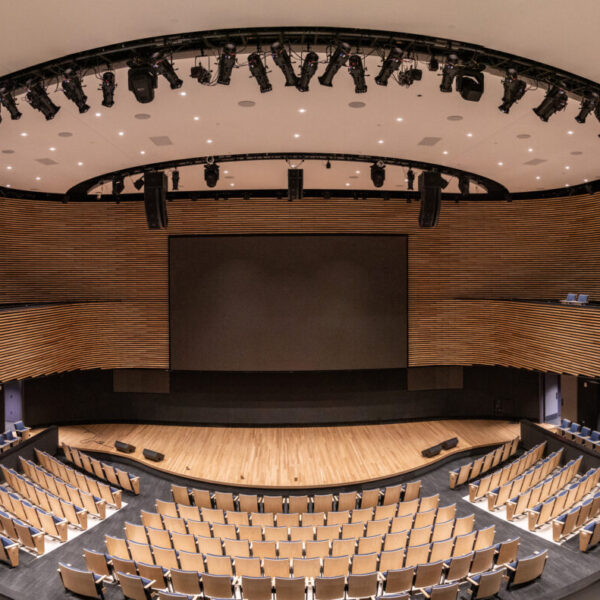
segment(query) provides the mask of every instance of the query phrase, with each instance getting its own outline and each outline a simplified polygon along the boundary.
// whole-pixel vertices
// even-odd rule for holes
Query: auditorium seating
[[[20,546],[40,555],[44,553],[45,547],[45,539],[44,532],[24,522],[0,509],[0,528],[3,535],[11,541],[16,543]]]
[[[567,439],[574,441],[583,445],[587,448],[596,452],[600,453],[600,432],[596,430],[592,430],[588,427],[582,426],[567,419],[561,419],[561,423],[557,428],[557,432]]]
[[[10,565],[12,567],[17,567],[19,563],[19,544],[15,541],[0,534],[0,561]],[[3,526],[1,531],[4,531]]]
[[[79,596],[94,598],[104,598],[103,594],[104,588],[103,584],[105,577],[101,575],[97,575],[91,572],[73,568],[63,563],[59,563],[58,570],[65,589]]]
[[[16,433],[22,440],[27,440],[30,436],[31,428],[26,426],[22,420],[14,423],[14,429]]]
[[[579,547],[580,551],[585,552],[593,548],[600,543],[600,519],[589,523],[583,527],[579,533]]]
[[[541,576],[544,570],[547,559],[548,551],[547,550],[515,561],[506,565],[508,578],[507,590],[517,586],[529,583]]]

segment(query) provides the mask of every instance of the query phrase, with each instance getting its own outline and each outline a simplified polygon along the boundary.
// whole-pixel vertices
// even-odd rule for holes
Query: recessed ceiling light
[[[502,163],[501,161],[497,163],[499,167],[500,166],[503,166],[503,161]]]
[[[574,131],[570,130],[568,131],[567,132],[568,135],[573,135],[574,133]]]
[[[100,112],[96,112],[95,115],[97,117],[101,117],[101,113]]]
[[[12,170],[12,168],[14,167],[10,166],[5,167],[8,169],[6,170]]]
[[[186,96],[187,94],[187,92],[185,91],[181,91],[180,94],[182,96]]]
[[[233,187],[235,186],[235,183],[231,182],[233,183],[230,183],[230,186]]]
[[[300,134],[298,133],[294,133],[294,138],[299,138],[300,136]]]
[[[36,178],[36,182],[37,181],[41,180],[41,177],[40,176],[36,176],[35,180]]]
[[[83,166],[84,163],[80,161],[80,162],[77,163],[78,166]]]
[[[533,152],[533,148],[528,148],[528,152]]]
[[[469,132],[469,133],[466,134],[468,138],[469,137],[473,137],[473,134]]]
[[[305,113],[306,111],[306,109],[305,108],[301,108],[297,111],[300,113]]]
[[[351,183],[347,182],[345,184],[347,187],[351,185],[349,184]]]
[[[396,120],[398,122],[402,122],[403,120],[403,118],[401,117],[397,117]]]
[[[206,143],[211,144],[213,143],[213,140],[212,139],[208,139],[207,138]]]
[[[120,136],[124,136],[124,131],[119,131],[118,134]]]
[[[569,187],[569,184],[567,183],[566,182],[565,187]]]
[[[10,188],[11,186],[11,184],[7,184],[6,187]]]
[[[196,121],[197,121],[199,120],[199,116],[195,116],[192,118]]]
[[[57,150],[56,149],[55,147],[51,147],[50,146],[49,151],[53,152]]]
[[[448,153],[447,149],[446,151],[445,149],[443,152],[444,155],[447,155]]]
[[[542,178],[540,176],[536,176],[536,180],[540,180]]]
[[[360,170],[355,170],[356,175],[357,174],[360,174]]]
[[[565,169],[568,170],[570,169],[570,166],[566,165],[568,166],[565,166]]]
[[[224,170],[224,174],[228,174],[230,172],[228,170]]]
[[[146,154],[145,153],[145,150],[141,150],[140,153],[142,155]]]
[[[384,142],[385,141],[381,139],[379,140],[378,141],[379,144],[383,144]]]
[[[28,134],[26,132],[22,132],[20,135],[23,137],[27,137]]]
[[[585,180],[584,178],[584,182],[586,182],[587,184],[588,180],[587,177]]]

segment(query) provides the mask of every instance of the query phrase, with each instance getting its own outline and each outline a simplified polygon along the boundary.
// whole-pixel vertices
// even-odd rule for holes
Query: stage
[[[310,488],[357,484],[389,478],[410,472],[461,452],[504,442],[519,436],[519,423],[500,420],[441,420],[372,425],[323,427],[215,427],[118,424],[101,424],[59,427],[59,441],[83,450],[119,455],[113,446],[116,439],[136,446],[135,453],[124,456],[165,472],[204,482],[262,488]],[[423,449],[455,436],[460,440],[456,447],[428,460],[420,455]],[[146,460],[141,453],[145,447],[166,455],[164,461],[158,463]]]

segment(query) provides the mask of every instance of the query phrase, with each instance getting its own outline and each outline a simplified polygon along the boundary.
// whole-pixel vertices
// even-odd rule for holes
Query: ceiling
[[[83,81],[91,109],[83,115],[52,85],[47,91],[62,110],[49,122],[19,98],[23,118],[12,122],[4,110],[0,131],[0,185],[43,192],[63,192],[80,181],[108,172],[147,163],[199,156],[264,152],[328,152],[387,156],[436,163],[474,172],[504,184],[512,192],[561,187],[600,178],[600,168],[594,160],[600,144],[600,125],[592,116],[584,126],[574,122],[579,103],[572,99],[566,109],[544,124],[531,112],[544,96],[543,89],[532,90],[506,115],[497,110],[503,92],[500,78],[486,74],[486,92],[479,103],[465,102],[457,93],[443,94],[439,91],[440,76],[423,68],[423,80],[406,89],[391,82],[386,88],[374,84],[380,61],[375,55],[366,59],[368,92],[357,96],[345,67],[335,77],[333,88],[322,87],[314,78],[307,94],[285,86],[282,74],[268,57],[273,92],[261,94],[246,65],[234,70],[231,86],[202,86],[188,76],[194,59],[176,59],[177,74],[185,81],[182,89],[173,91],[161,77],[155,101],[139,105],[127,88],[127,69],[117,70],[116,106],[108,109],[100,105],[99,80],[92,74]],[[371,1],[365,16],[365,2],[330,0],[326,3],[306,0],[290,12],[289,4],[271,0],[216,2],[133,0],[128,2],[20,1],[6,0],[0,7],[0,70],[4,74],[74,52],[158,34],[237,27],[311,25],[390,30],[452,38],[539,60],[600,81],[600,65],[589,57],[599,54],[595,28],[600,19],[600,3],[594,0],[578,0],[567,5],[552,0],[434,1],[427,2]],[[222,164],[218,189],[287,188],[284,161]],[[368,164],[335,163],[328,170],[320,160],[303,163],[306,188],[371,189]],[[181,168],[181,190],[206,189],[201,166]],[[388,166],[385,190],[406,189],[404,168]],[[363,108],[350,108],[349,102],[364,102]],[[446,191],[458,191],[454,180]],[[129,180],[125,191],[135,191]],[[245,63],[245,56],[238,54],[238,62]],[[238,105],[250,101],[254,107]]]

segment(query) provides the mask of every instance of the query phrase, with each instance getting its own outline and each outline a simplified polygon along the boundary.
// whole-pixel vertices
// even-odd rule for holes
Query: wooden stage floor
[[[519,434],[519,424],[497,420],[443,420],[439,421],[328,427],[284,427],[250,428],[105,424],[59,427],[59,441],[83,450],[118,454],[113,446],[116,439],[136,445],[136,452],[126,456],[158,469],[201,481],[239,486],[284,488],[333,486],[359,483],[395,476],[429,464],[456,452],[510,440]],[[422,458],[420,450],[455,436],[459,439],[458,446],[431,459]],[[145,447],[165,454],[164,461],[157,463],[144,459],[142,451]]]

